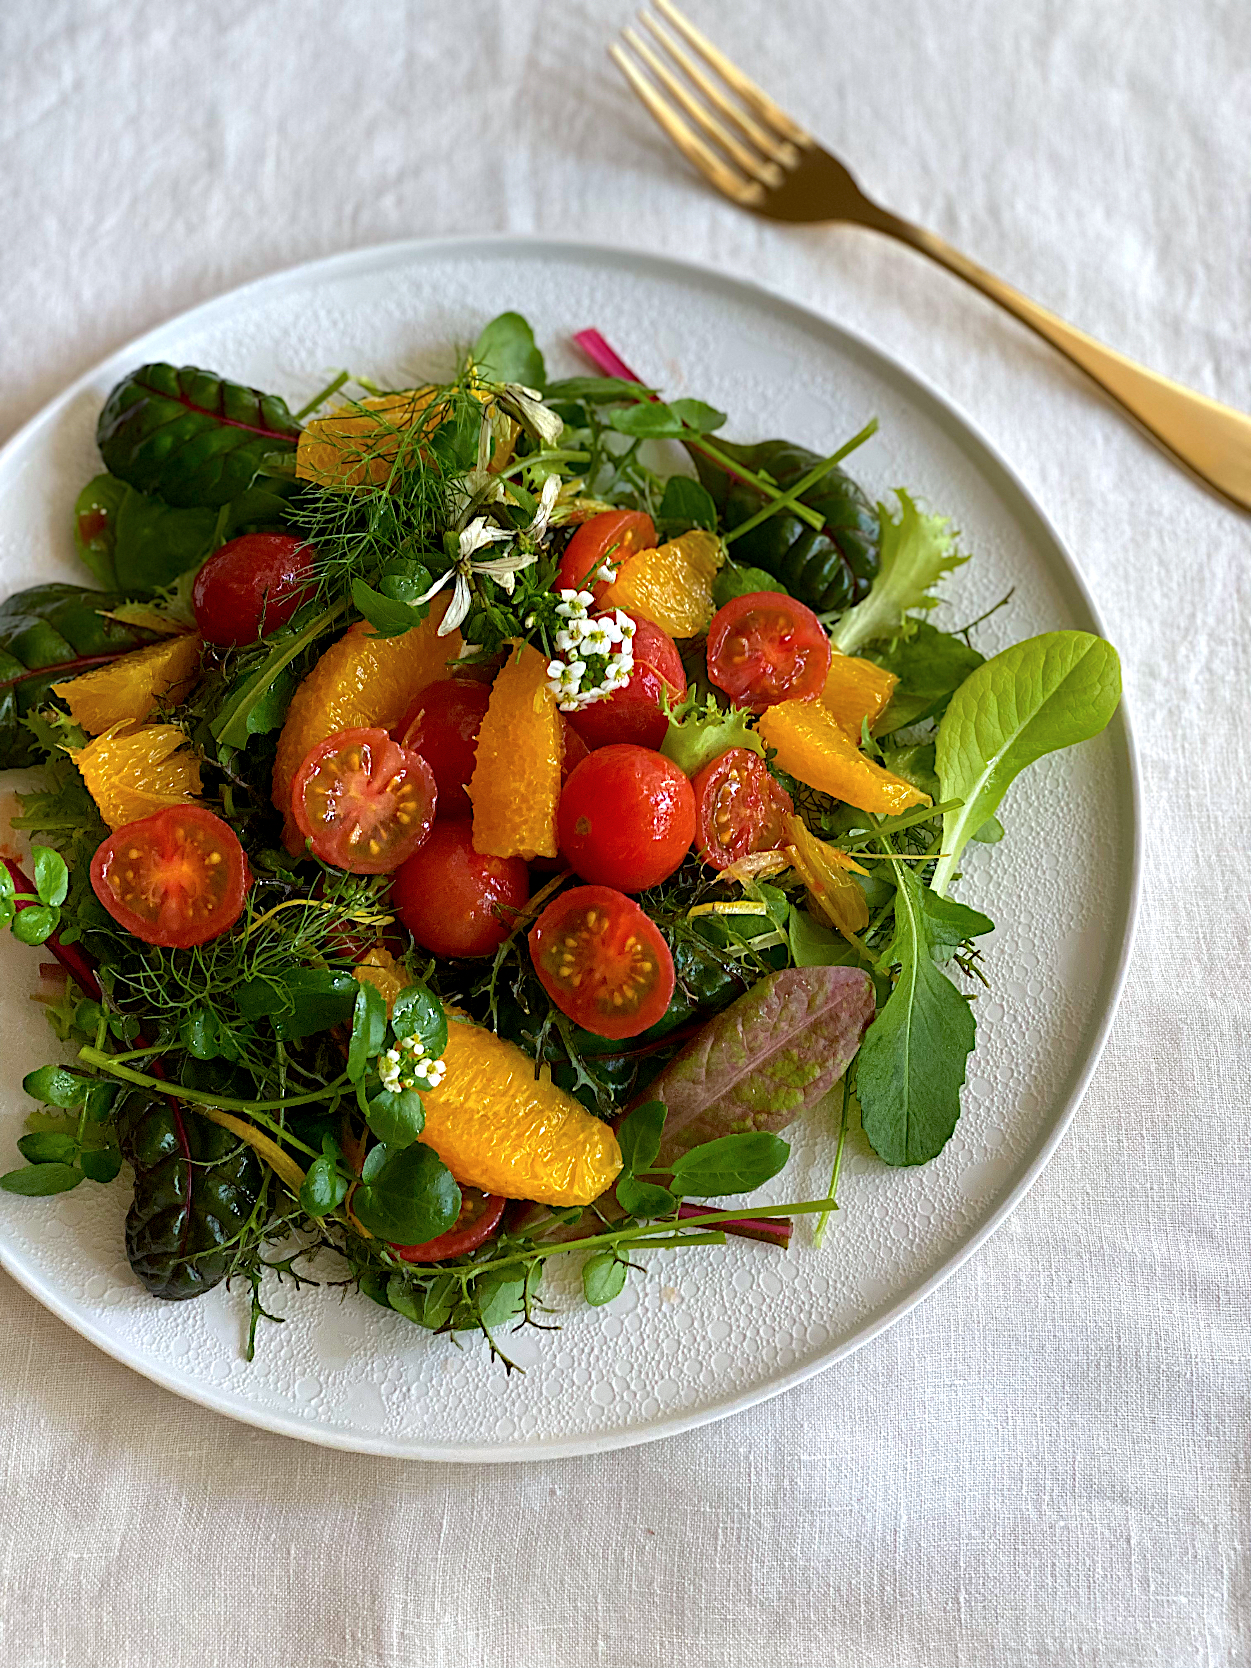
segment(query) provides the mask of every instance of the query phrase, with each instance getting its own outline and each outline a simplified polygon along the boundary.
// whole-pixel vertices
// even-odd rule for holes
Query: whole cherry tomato
[[[758,707],[819,695],[825,684],[831,659],[830,640],[815,613],[797,600],[776,592],[754,592],[732,599],[715,614],[708,632],[707,663],[709,680],[742,705]]]
[[[570,775],[560,797],[557,820],[559,850],[574,871],[587,881],[637,893],[673,874],[690,848],[696,827],[695,797],[689,780],[675,764],[654,751],[631,745],[611,745],[592,752]]]
[[[286,624],[307,596],[313,547],[290,535],[255,533],[241,536],[223,545],[204,562],[194,580],[192,602],[198,629],[205,641],[225,647],[248,644]]]
[[[460,1189],[462,1202],[460,1212],[453,1226],[443,1234],[423,1244],[408,1246],[392,1245],[391,1249],[402,1260],[412,1263],[435,1262],[465,1255],[479,1247],[498,1230],[506,1202],[503,1196],[486,1194],[475,1188],[462,1185]]]
[[[529,878],[526,863],[519,857],[504,858],[477,853],[472,846],[472,822],[467,818],[437,822],[420,850],[397,870],[391,885],[391,907],[421,947],[438,956],[452,958],[491,955],[514,928],[516,913],[529,899]]]
[[[420,755],[399,746],[385,730],[361,728],[335,732],[310,750],[292,781],[292,813],[301,834],[310,839],[313,853],[327,863],[356,874],[390,873],[414,853],[427,837],[436,809],[437,791],[432,769]]]
[[[606,563],[615,568],[635,552],[656,546],[656,535],[653,521],[644,513],[625,510],[612,510],[593,516],[575,531],[561,558],[554,589],[589,589],[597,599],[612,581],[597,576],[596,570]]]
[[[412,703],[394,732],[402,747],[420,754],[431,767],[437,787],[439,816],[471,816],[473,807],[464,788],[473,775],[478,734],[490,699],[490,686],[482,681],[455,677],[436,681],[425,688]]]
[[[686,694],[687,684],[681,657],[672,638],[654,623],[638,617],[633,642],[634,670],[628,682],[612,695],[567,715],[568,720],[591,750],[620,742],[654,749],[659,747],[668,730],[668,720],[661,706],[662,691],[667,691],[671,704],[677,704]]]
[[[785,818],[794,811],[791,798],[770,774],[762,758],[749,748],[732,748],[699,771],[692,780],[697,820],[697,849],[701,858],[718,870],[754,852],[778,850],[786,839]]]
[[[121,926],[148,944],[184,948],[207,942],[228,930],[239,918],[252,877],[242,845],[227,823],[203,807],[178,804],[121,827],[99,846],[90,865],[90,881],[98,899]]]
[[[558,895],[540,915],[529,933],[530,955],[538,977],[555,1005],[578,1025],[610,1040],[635,1036],[660,1019],[668,1007],[675,985],[673,957],[657,926],[640,906],[621,892],[604,886],[585,886]]]

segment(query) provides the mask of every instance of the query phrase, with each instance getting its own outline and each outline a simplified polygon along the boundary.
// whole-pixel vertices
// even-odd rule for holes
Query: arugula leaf
[[[886,1163],[898,1166],[925,1163],[943,1149],[958,1120],[967,1059],[975,1044],[975,1023],[970,1003],[934,962],[933,950],[953,947],[968,937],[991,930],[991,921],[963,905],[955,908],[919,882],[907,864],[898,868],[893,939],[878,963],[883,971],[897,964],[900,974],[887,1002],[865,1035],[858,1058],[856,1085],[866,1137]]]
[[[672,1171],[672,1186],[675,1193],[708,1197],[749,1192],[762,1185],[783,1168],[790,1154],[790,1145],[771,1132],[758,1130],[728,1135],[688,1150],[675,1161]]]
[[[797,967],[824,966],[860,966],[860,952],[841,934],[816,921],[806,910],[791,906],[786,928],[793,961]]]
[[[886,505],[878,504],[881,527],[879,568],[867,597],[842,617],[831,636],[836,647],[846,654],[855,654],[866,643],[908,632],[913,624],[907,617],[911,611],[934,608],[938,600],[929,593],[942,576],[969,559],[958,553],[948,517],[922,514],[906,491],[899,487],[896,492],[900,507],[899,519],[892,518]]]
[[[521,314],[511,311],[499,315],[485,326],[473,348],[471,357],[478,369],[497,382],[519,384],[540,390],[544,388],[546,375],[543,357],[536,345],[532,328]]]
[[[1026,766],[1046,754],[1092,738],[1106,728],[1118,705],[1121,687],[1119,658],[1108,642],[1082,631],[1061,631],[1040,635],[1011,647],[973,671],[953,696],[938,731],[935,762],[944,799],[962,800],[960,808],[943,815],[943,852],[932,883],[937,893],[945,893],[967,842],[993,818],[1009,785]]]
[[[908,635],[898,637],[885,648],[870,653],[869,658],[901,680],[877,727],[879,732],[888,733],[942,713],[950,697],[968,675],[984,662],[984,657],[958,637],[941,631],[925,620],[915,620]]]
[[[460,1190],[446,1167],[431,1148],[417,1140],[398,1152],[388,1153],[380,1168],[364,1177],[353,1194],[351,1207],[360,1222],[373,1234],[389,1242],[402,1245],[423,1244],[445,1232],[454,1223],[462,1205]]]
[[[317,616],[302,628],[287,635],[276,634],[273,647],[261,666],[227,696],[211,726],[211,733],[220,746],[238,748],[245,747],[250,735],[275,728],[282,718],[289,696],[283,699],[280,710],[275,715],[273,692],[281,676],[293,660],[320,635],[331,628],[347,606],[342,601]]]

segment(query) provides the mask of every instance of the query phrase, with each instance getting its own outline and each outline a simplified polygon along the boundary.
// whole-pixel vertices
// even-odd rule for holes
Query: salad
[[[959,1118],[988,916],[949,895],[969,842],[996,843],[1003,794],[1025,765],[1101,731],[1120,699],[1116,651],[1086,632],[1051,631],[984,659],[973,623],[946,631],[931,618],[943,579],[965,560],[950,522],[900,489],[874,504],[843,466],[877,423],[821,457],[783,439],[725,440],[726,415],[698,399],[663,399],[593,330],[575,337],[596,373],[550,381],[529,324],[508,312],[488,324],[446,384],[386,389],[344,371],[303,410],[205,369],[144,364],[113,388],[97,424],[102,467],[74,504],[74,540],[92,584],[40,584],[0,605],[0,767],[41,767],[12,820],[31,845],[0,868],[0,924],[42,953],[40,992],[62,1056],[23,1079],[34,1106],[1,1189],[34,1197],[115,1181],[134,1192],[124,1231],[130,1268],[156,1299],[191,1300],[225,1281],[250,1293],[249,1358],[276,1288],[340,1282],[431,1332],[476,1333],[507,1364],[507,1331],[544,1313],[543,1275],[554,1259],[577,1258],[587,1303],[608,1303],[655,1249],[757,1239],[761,1257],[787,1253],[797,1218],[814,1216],[816,1244],[834,1208],[846,1131],[857,1122],[884,1165],[922,1165],[940,1153]],[[839,1131],[827,1193],[776,1205],[744,1200],[786,1168],[788,1125],[811,1114]]]

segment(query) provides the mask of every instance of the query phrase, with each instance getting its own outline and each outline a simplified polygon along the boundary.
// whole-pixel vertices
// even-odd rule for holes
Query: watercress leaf
[[[245,1020],[254,1021],[263,1017],[270,1018],[275,1033],[282,1041],[295,1040],[351,1021],[360,985],[353,975],[344,971],[296,967],[262,978],[255,978],[240,985],[236,998],[240,1013]]]
[[[694,527],[715,529],[717,521],[716,507],[706,488],[696,479],[683,475],[673,475],[666,483],[656,517],[669,532],[684,531]]]
[[[43,905],[58,906],[64,902],[68,889],[68,868],[61,854],[46,846],[36,845],[31,847],[36,891]]]
[[[936,765],[944,799],[959,799],[961,807],[944,815],[942,852],[932,884],[937,892],[945,892],[968,840],[995,814],[1009,785],[1024,768],[1043,755],[1092,738],[1107,726],[1119,702],[1121,686],[1119,658],[1111,644],[1084,631],[1060,631],[1040,635],[1009,648],[973,671],[953,696],[938,731]]]
[[[660,1149],[661,1136],[667,1113],[664,1102],[651,1100],[634,1108],[619,1125],[617,1133],[625,1171],[629,1175],[652,1168]]]
[[[204,1060],[223,1058],[234,1062],[241,1057],[240,1041],[237,1033],[214,1008],[202,1004],[191,1011],[179,1026],[179,1040],[194,1058]]]
[[[914,621],[909,635],[898,636],[894,641],[871,652],[868,657],[901,680],[876,728],[884,734],[919,722],[925,718],[941,715],[950,697],[968,675],[984,662],[984,657],[959,637],[939,630],[924,619]]]
[[[760,1130],[727,1135],[688,1150],[673,1164],[672,1185],[675,1192],[706,1197],[749,1192],[762,1185],[783,1168],[790,1154],[789,1144],[768,1131]]]
[[[499,315],[485,326],[472,350],[472,358],[478,368],[494,381],[515,383],[541,390],[545,387],[546,374],[543,357],[536,345],[532,328],[521,314],[510,311]]]
[[[662,402],[636,404],[615,409],[608,414],[608,423],[615,430],[635,438],[677,438],[683,431],[682,420],[672,408]]]
[[[25,1135],[18,1140],[18,1150],[29,1164],[44,1164],[53,1162],[72,1163],[78,1152],[78,1144],[74,1137],[68,1134],[52,1131],[44,1131]]]
[[[712,594],[714,606],[719,609],[737,597],[764,592],[775,592],[786,594],[786,587],[765,570],[751,566],[742,566],[728,561],[713,579]]]
[[[423,1244],[445,1232],[455,1221],[461,1206],[460,1190],[448,1170],[432,1149],[417,1140],[398,1152],[391,1152],[377,1172],[357,1186],[351,1206],[359,1221],[376,1236],[400,1245]]]
[[[841,1075],[855,1053],[876,1006],[869,974],[856,967],[789,968],[766,976],[708,1023],[650,1083],[647,1097],[663,1100],[668,1109],[658,1160],[669,1167],[688,1150],[736,1131],[778,1131],[815,1105]]]
[[[356,997],[347,1063],[347,1073],[351,1082],[360,1082],[369,1061],[377,1056],[384,1045],[387,1022],[386,1002],[378,989],[370,982],[362,980]]]
[[[106,1121],[110,1116],[122,1086],[118,1083],[96,1080],[89,1086],[83,1103],[89,1122],[98,1123]]]
[[[43,1163],[0,1175],[0,1190],[25,1196],[49,1196],[67,1191],[77,1186],[85,1179],[82,1171],[64,1163]]]
[[[644,1219],[670,1214],[676,1207],[677,1200],[667,1188],[653,1183],[641,1182],[630,1175],[624,1175],[616,1186],[616,1201],[627,1214]]]
[[[845,654],[855,654],[862,645],[884,638],[895,637],[911,629],[910,612],[936,607],[932,589],[945,574],[969,559],[958,554],[955,535],[947,517],[922,514],[904,488],[895,489],[901,512],[896,520],[885,505],[878,504],[881,527],[879,568],[867,597],[844,615],[832,634],[835,646]]]
[[[6,866],[0,863],[0,901],[12,901],[15,895],[16,887],[12,875]]]
[[[389,563],[379,578],[378,588],[381,593],[394,601],[408,604],[419,610],[423,620],[429,611],[429,603],[418,601],[432,585],[433,576],[423,564],[408,560]]]
[[[387,637],[399,636],[421,624],[429,610],[427,605],[418,608],[405,601],[396,600],[372,588],[357,576],[352,582],[352,594],[354,605],[370,625],[374,636]]]
[[[84,1174],[90,1179],[98,1183],[106,1184],[114,1180],[120,1171],[122,1160],[121,1150],[114,1145],[101,1148],[83,1150],[80,1159],[80,1164]]]
[[[23,1091],[36,1100],[65,1109],[79,1106],[92,1086],[93,1081],[62,1066],[49,1064],[41,1067],[26,1075],[22,1083]]]
[[[414,984],[404,989],[395,997],[391,1019],[391,1028],[396,1038],[416,1037],[425,1048],[430,1059],[438,1059],[446,1049],[448,1037],[448,1022],[443,1005],[424,985]]]
[[[371,1147],[364,1160],[361,1171],[362,1179],[369,1183],[383,1167],[396,1150],[403,1150],[389,1148],[384,1144]]]
[[[299,1202],[309,1216],[319,1219],[343,1203],[349,1188],[348,1179],[339,1172],[333,1160],[324,1154],[310,1164],[299,1193]]]
[[[525,1279],[523,1275],[501,1270],[480,1276],[473,1289],[478,1313],[483,1325],[488,1331],[498,1327],[523,1310],[524,1305]]]
[[[59,910],[45,905],[31,905],[19,909],[10,926],[14,937],[24,944],[32,946],[43,944],[56,929],[59,922]]]
[[[414,1285],[399,1273],[392,1275],[387,1283],[387,1297],[392,1308],[420,1326],[435,1331],[446,1325],[460,1297],[460,1283],[452,1274],[439,1275],[427,1284]]]
[[[619,402],[637,403],[646,400],[651,392],[645,385],[613,377],[579,376],[556,381],[547,386],[548,401],[582,401],[592,404]]]
[[[613,1300],[624,1289],[629,1266],[609,1249],[591,1254],[586,1260],[582,1269],[582,1279],[584,1296],[587,1303],[593,1306],[602,1306]]]
[[[372,1132],[389,1147],[405,1148],[420,1135],[424,1127],[424,1110],[420,1095],[416,1090],[380,1091],[369,1099],[368,1123]]]
[[[712,432],[725,424],[727,415],[706,403],[695,399],[681,398],[668,403],[669,409],[681,420],[685,427],[701,434]]]

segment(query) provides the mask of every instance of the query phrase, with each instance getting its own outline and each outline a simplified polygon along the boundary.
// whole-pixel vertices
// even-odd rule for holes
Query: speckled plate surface
[[[1074,1111],[1101,1049],[1124,975],[1138,893],[1138,817],[1133,749],[1123,715],[1095,742],[1035,766],[1009,791],[1000,846],[970,848],[961,895],[995,918],[964,1114],[947,1149],[928,1167],[888,1170],[854,1131],[844,1161],[841,1207],[819,1252],[802,1220],[788,1255],[751,1243],[656,1253],[615,1302],[596,1312],[581,1306],[572,1269],[544,1284],[561,1330],[512,1334],[508,1347],[526,1372],[509,1376],[478,1347],[430,1336],[363,1299],[325,1290],[267,1289],[266,1300],[287,1322],[262,1328],[256,1361],[245,1363],[246,1295],[217,1290],[201,1301],[172,1305],[153,1301],[130,1275],[123,1249],[125,1183],[36,1201],[0,1194],[0,1261],[31,1293],[105,1351],[173,1390],[241,1420],[323,1444],[427,1460],[512,1460],[601,1451],[662,1436],[736,1411],[831,1365],[905,1313],[987,1237],[1039,1174]],[[857,477],[878,497],[900,484],[954,518],[976,559],[953,576],[941,622],[959,626],[1015,587],[1013,598],[978,634],[984,653],[1048,628],[1101,628],[1076,567],[1021,484],[963,417],[884,354],[817,315],[749,284],[670,260],[582,246],[513,239],[402,244],[333,258],[250,285],[154,330],[93,370],[38,416],[0,454],[0,594],[46,579],[83,580],[69,537],[74,495],[99,466],[92,435],[103,397],[124,372],[149,359],[196,363],[285,395],[295,410],[341,365],[393,386],[445,371],[484,320],[509,307],[529,316],[554,375],[585,369],[568,342],[573,330],[596,325],[638,370],[673,395],[701,396],[730,413],[730,438],[785,434],[825,452],[876,414],[882,431],[853,461]],[[0,1076],[0,1170],[12,1167],[26,1110],[20,1078],[50,1056],[50,1036],[33,992],[38,956],[0,936],[5,1047]],[[813,1120],[792,1130],[793,1160],[766,1192],[775,1199],[821,1196],[829,1179],[835,1132]]]

